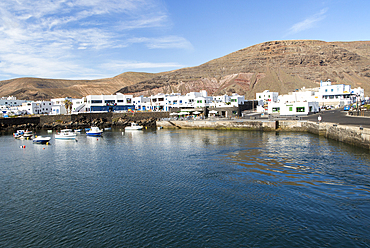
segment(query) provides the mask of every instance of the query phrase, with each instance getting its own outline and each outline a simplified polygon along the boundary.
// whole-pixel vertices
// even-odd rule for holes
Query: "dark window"
[[[297,107],[296,110],[296,112],[305,112],[305,107]]]

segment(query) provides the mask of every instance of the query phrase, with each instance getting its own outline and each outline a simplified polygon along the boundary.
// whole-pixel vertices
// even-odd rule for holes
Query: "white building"
[[[52,102],[50,101],[38,101],[34,102],[27,102],[23,103],[21,107],[17,108],[20,110],[32,115],[35,114],[50,114],[52,110]]]
[[[310,102],[304,101],[306,102],[290,102],[292,103],[281,102],[275,103],[273,102],[268,104],[268,113],[271,114],[275,114],[279,113],[280,115],[287,116],[307,115],[309,113],[315,113],[319,112],[319,103],[317,102]]]
[[[54,115],[66,114],[67,112],[66,108],[65,107],[65,101],[67,100],[71,102],[73,101],[73,99],[68,97],[64,97],[66,98],[59,98],[51,99],[52,105],[52,109],[51,114]]]
[[[21,105],[27,101],[25,100],[17,100],[16,97],[10,96],[8,97],[1,97],[0,102],[0,106],[12,107],[21,106],[23,106]]]
[[[256,100],[261,101],[259,100],[263,100],[266,104],[266,102],[277,102],[278,100],[278,92],[271,92],[268,90],[266,90],[261,93],[256,93]]]
[[[320,81],[319,95],[318,93],[320,105],[321,106],[331,105],[336,106],[341,106],[345,105],[350,104],[352,100],[350,96],[354,93],[351,93],[351,86],[349,85],[342,84],[332,85],[330,80],[329,80],[325,82]]]
[[[244,104],[245,100],[245,97],[237,94],[233,92],[232,96],[225,95],[219,96],[214,96],[211,105],[210,103],[210,107],[216,107],[214,108],[221,107],[237,107],[241,104]]]
[[[204,90],[199,92],[192,92],[185,94],[187,95],[182,95],[179,93],[164,94],[160,93],[156,95],[149,97],[150,101],[144,104],[146,110],[159,111],[168,111],[172,108],[201,108],[205,107],[210,106],[213,100],[213,96],[207,96],[207,92]]]
[[[133,99],[133,103],[135,107],[135,110],[144,111],[146,110],[146,103],[150,103],[150,99],[149,97],[145,97],[142,95],[138,97],[134,97]]]
[[[124,95],[120,93],[115,94],[117,95],[90,95],[86,96],[86,100],[82,99],[79,106],[76,105],[76,110],[78,109],[79,112],[108,112],[123,111],[134,110],[135,108],[133,101],[133,95]]]

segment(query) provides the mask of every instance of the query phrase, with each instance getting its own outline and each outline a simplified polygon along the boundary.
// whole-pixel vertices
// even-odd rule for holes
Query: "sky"
[[[328,41],[347,41],[370,40],[370,0],[283,0],[261,0],[257,1],[243,0],[189,0],[183,1],[169,0],[0,0],[0,81],[21,77],[31,77],[65,79],[97,79],[113,77],[128,71],[155,73],[196,66],[244,48],[267,41],[283,40],[310,39]]]

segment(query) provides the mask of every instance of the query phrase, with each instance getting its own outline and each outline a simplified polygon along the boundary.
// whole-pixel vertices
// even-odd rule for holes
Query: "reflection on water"
[[[202,130],[147,130],[132,132],[114,130],[110,132],[104,132],[102,137],[87,137],[83,134],[77,136],[77,141],[52,140],[51,145],[35,145],[30,141],[19,141],[8,135],[0,136],[0,147],[2,156],[0,180],[0,220],[0,243],[0,247],[59,246],[128,247],[262,247],[341,246],[346,247],[369,246],[370,200],[370,157],[368,151],[305,133],[287,133]],[[20,149],[20,145],[26,145],[26,149]]]

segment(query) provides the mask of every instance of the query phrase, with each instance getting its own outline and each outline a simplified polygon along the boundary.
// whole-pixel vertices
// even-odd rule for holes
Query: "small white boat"
[[[101,136],[101,135],[103,131],[104,130],[102,130],[97,127],[91,127],[89,131],[86,132],[86,135],[89,136]]]
[[[23,136],[27,138],[28,136],[28,138],[33,136],[33,135],[32,131],[29,131],[28,129],[24,132]]]
[[[76,133],[73,132],[72,129],[64,129],[59,133],[55,134],[55,139],[65,139],[63,140],[70,139],[75,139],[76,137]]]
[[[32,140],[34,141],[32,142],[39,144],[46,144],[50,142],[51,138],[52,137],[44,136],[38,136]]]
[[[143,126],[141,126],[134,122],[133,123],[132,121],[131,126],[129,126],[125,127],[125,130],[142,130],[143,128]]]
[[[75,129],[74,132],[77,133],[81,133],[82,131],[82,129]]]
[[[23,136],[25,131],[23,130],[17,130],[16,133],[13,133],[14,138],[18,139]]]

